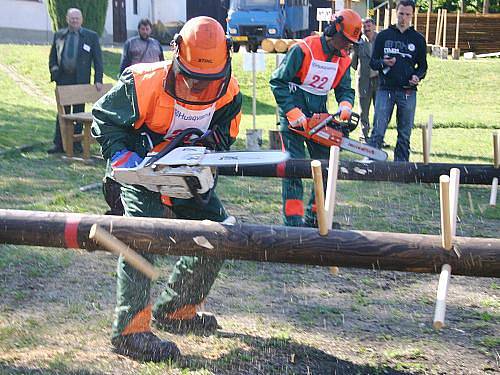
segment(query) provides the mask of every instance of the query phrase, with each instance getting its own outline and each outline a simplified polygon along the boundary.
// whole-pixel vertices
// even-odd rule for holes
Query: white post
[[[446,299],[451,273],[451,267],[447,264],[443,264],[440,276],[438,286],[436,303],[434,317],[433,327],[436,329],[440,329],[444,326],[444,322],[446,309]]]
[[[256,57],[254,52],[251,52],[252,58],[252,80],[253,84],[252,91],[252,106],[253,126],[254,131],[256,128]]]
[[[497,194],[498,188],[498,183],[499,181],[497,177],[494,177],[492,183],[491,193],[490,198],[490,203],[489,201],[490,206],[495,207],[496,205]]]

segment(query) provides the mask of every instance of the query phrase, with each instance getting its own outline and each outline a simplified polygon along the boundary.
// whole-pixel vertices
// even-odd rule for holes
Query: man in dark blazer
[[[90,84],[91,69],[92,61],[94,66],[94,83],[97,91],[102,91],[103,68],[101,48],[99,42],[99,38],[96,32],[82,27],[83,19],[81,11],[76,8],[70,8],[67,12],[66,19],[68,27],[57,31],[55,34],[49,57],[49,65],[51,81],[55,81],[57,85]],[[47,153],[64,153],[60,129],[59,121],[57,117],[53,146]],[[86,105],[82,104],[70,106],[65,106],[65,112],[70,113],[83,112]],[[81,143],[75,143],[74,148],[75,152],[81,152]],[[81,133],[82,129],[82,125],[78,123],[75,127],[75,133]]]
[[[369,113],[371,103],[375,104],[375,96],[378,84],[378,72],[371,69],[369,65],[372,53],[373,45],[377,34],[375,31],[375,24],[372,19],[368,18],[363,20],[363,34],[361,38],[360,43],[353,48],[352,61],[351,65],[353,69],[357,70],[357,88],[359,97],[360,111],[360,116],[362,127],[364,141],[368,141],[370,128]]]

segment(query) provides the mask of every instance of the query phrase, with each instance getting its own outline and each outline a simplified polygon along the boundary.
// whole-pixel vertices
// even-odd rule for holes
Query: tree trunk
[[[338,178],[344,180],[384,181],[414,183],[437,183],[441,174],[449,174],[451,168],[460,168],[460,184],[473,184],[490,185],[494,177],[500,177],[500,170],[492,165],[432,163],[427,164],[399,162],[378,162],[364,163],[341,160],[339,169]],[[220,175],[243,176],[278,177],[311,178],[310,160],[300,159],[292,159],[283,164],[277,165],[243,166],[233,167],[219,167],[218,171]],[[322,160],[323,175],[327,175],[328,160]]]
[[[327,236],[320,236],[317,229],[243,224],[228,225],[207,221],[197,221],[74,214],[0,209],[0,243],[9,244],[86,249],[90,251],[98,249],[98,245],[88,238],[92,224],[97,224],[137,251],[167,255],[202,255],[224,259],[236,259],[254,261],[349,267],[414,272],[439,273],[443,264],[449,264],[454,275],[500,277],[500,239],[456,237],[454,241],[455,251],[446,251],[441,247],[441,236],[377,232],[330,230]],[[9,251],[5,246],[0,251]]]

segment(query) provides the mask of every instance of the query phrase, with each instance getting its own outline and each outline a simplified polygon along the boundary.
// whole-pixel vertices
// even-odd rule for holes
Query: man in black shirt
[[[151,37],[152,29],[152,25],[149,19],[145,18],[139,21],[138,26],[138,36],[132,37],[127,40],[124,45],[120,65],[120,74],[129,66],[139,63],[151,63],[153,62],[164,61],[163,50],[159,42],[155,39]]]
[[[427,69],[426,52],[427,48],[424,37],[410,25],[412,20],[416,4],[410,0],[400,0],[397,5],[397,24],[391,26],[387,29],[380,32],[377,36],[370,63],[371,69],[379,71],[379,85],[376,96],[374,121],[373,130],[368,144],[380,148],[383,144],[385,133],[395,105],[397,105],[396,119],[398,135],[394,155],[394,161],[409,161],[409,156],[411,131],[413,127],[415,114],[417,85],[425,76]]]

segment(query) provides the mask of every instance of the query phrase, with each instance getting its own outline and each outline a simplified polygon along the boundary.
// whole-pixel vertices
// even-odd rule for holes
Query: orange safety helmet
[[[172,44],[174,51],[173,61],[165,81],[165,90],[178,101],[188,104],[212,104],[226,93],[231,76],[230,39],[226,38],[225,32],[219,22],[210,17],[202,16],[190,19],[174,37]]]
[[[351,9],[345,9],[335,13],[332,17],[332,22],[325,30],[325,35],[332,37],[335,33],[339,32],[347,39],[354,44],[358,44],[361,37],[362,25],[362,20],[359,14]]]

